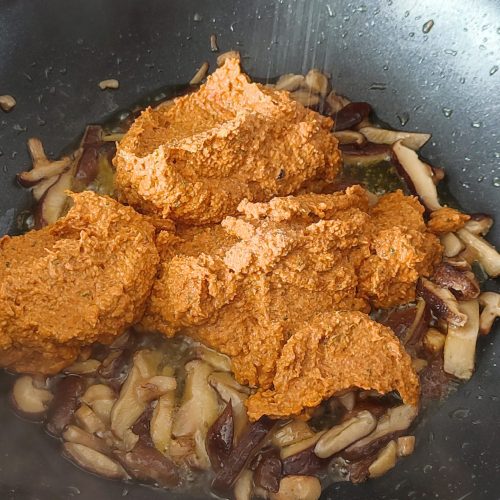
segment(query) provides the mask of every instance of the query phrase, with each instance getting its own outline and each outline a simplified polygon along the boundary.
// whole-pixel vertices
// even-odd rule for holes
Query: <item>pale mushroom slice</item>
[[[493,292],[483,292],[479,297],[479,303],[483,308],[480,317],[479,332],[483,335],[487,335],[491,330],[494,322],[496,318],[500,317],[500,294]]]
[[[471,377],[474,370],[476,346],[477,339],[479,331],[479,304],[477,300],[459,302],[459,311],[467,317],[467,322],[462,326],[449,325],[448,331],[444,347],[444,371],[458,378],[467,380]]]
[[[404,146],[416,151],[425,145],[431,137],[431,134],[423,133],[398,131],[385,129],[374,127],[363,127],[358,131],[365,136],[368,141],[380,144],[393,144],[399,140]]]
[[[208,378],[214,369],[208,364],[199,360],[189,361],[185,366],[186,378],[182,403],[175,417],[172,429],[172,433],[175,438],[184,438],[188,437],[194,440],[195,456],[190,464],[202,469],[209,469],[210,461],[205,446],[207,432],[219,415],[219,405],[216,392],[208,382]]]
[[[430,211],[433,211],[443,207],[439,201],[436,186],[433,180],[433,173],[431,167],[419,159],[418,154],[408,147],[403,144],[402,140],[399,140],[393,144],[392,149],[396,159],[395,165],[399,173],[406,181],[410,190],[417,194],[425,207]]]
[[[463,228],[458,230],[456,234],[460,238],[467,248],[470,248],[476,256],[477,260],[481,265],[486,273],[491,277],[496,277],[500,276],[500,255],[494,247],[481,237],[472,233],[466,229]]]
[[[13,386],[11,394],[11,401],[16,412],[20,415],[28,419],[32,419],[37,420],[43,416],[46,412],[49,404],[53,397],[52,393],[46,389],[37,387],[32,376],[28,375],[24,375],[17,378]]]

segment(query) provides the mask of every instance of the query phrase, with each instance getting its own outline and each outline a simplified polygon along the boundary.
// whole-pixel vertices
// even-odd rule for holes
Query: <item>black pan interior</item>
[[[16,219],[29,205],[29,195],[15,185],[14,175],[29,165],[25,144],[28,137],[39,136],[53,155],[77,139],[85,124],[100,121],[121,109],[126,109],[143,96],[189,80],[202,61],[209,60],[213,69],[216,55],[210,52],[209,35],[216,33],[221,51],[235,48],[243,52],[245,69],[253,76],[264,79],[317,67],[332,73],[335,88],[354,99],[372,102],[382,120],[398,128],[433,132],[433,141],[423,150],[429,161],[446,169],[449,188],[466,211],[491,213],[500,221],[499,111],[500,4],[494,0],[475,0],[452,2],[385,0],[367,2],[260,0],[168,0],[88,0],[81,2],[62,0],[4,0],[0,6],[0,94],[13,94],[19,103],[11,113],[0,115],[0,234],[17,231]],[[477,375],[446,401],[422,415],[418,428],[416,452],[381,479],[358,486],[339,484],[326,491],[323,498],[378,499],[412,498],[483,499],[500,498],[500,404],[499,400],[500,340],[493,335],[480,341]],[[11,377],[1,375],[0,498],[21,500],[106,499],[187,498],[136,486],[106,481],[81,472],[59,456],[58,443],[44,435],[40,428],[13,417],[6,399]],[[107,78],[120,79],[118,91],[100,91],[96,83]],[[498,222],[491,233],[491,240],[500,245],[500,232]],[[432,19],[435,25],[425,34],[422,25]],[[498,290],[498,282],[487,285]]]

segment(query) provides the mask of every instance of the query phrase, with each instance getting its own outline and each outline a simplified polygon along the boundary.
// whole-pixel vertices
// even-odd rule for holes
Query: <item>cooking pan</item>
[[[289,72],[303,72],[314,66],[331,73],[335,87],[352,99],[372,102],[380,118],[396,128],[433,132],[433,140],[423,150],[429,161],[446,169],[448,187],[465,211],[489,213],[500,221],[499,106],[500,3],[495,0],[474,0],[450,2],[391,0],[362,2],[318,1],[133,0],[81,1],[3,0],[0,6],[0,94],[14,94],[18,105],[8,114],[0,114],[0,234],[19,232],[18,220],[30,204],[30,196],[14,183],[15,174],[30,165],[25,145],[28,136],[40,136],[50,154],[56,154],[77,140],[86,124],[101,121],[120,110],[129,108],[144,96],[170,91],[174,85],[186,83],[205,59],[214,67],[216,54],[210,52],[209,35],[216,34],[221,51],[235,48],[243,53],[245,70],[263,80]],[[500,338],[497,330],[479,343],[476,375],[445,401],[434,405],[421,415],[416,431],[417,451],[382,478],[357,486],[345,483],[334,485],[324,493],[324,498],[377,499],[423,498],[460,499],[500,499]],[[0,498],[22,500],[188,498],[182,495],[99,479],[79,470],[59,456],[59,443],[45,435],[41,428],[16,418],[9,408],[7,395],[12,376],[1,375]],[[117,77],[121,87],[114,91],[100,91],[98,81]],[[500,245],[500,223],[491,232],[491,241]],[[498,283],[490,282],[487,287],[498,290]]]

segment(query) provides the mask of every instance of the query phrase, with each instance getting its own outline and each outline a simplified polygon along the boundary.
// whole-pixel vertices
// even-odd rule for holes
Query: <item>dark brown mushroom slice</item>
[[[255,468],[253,477],[255,486],[259,487],[268,492],[277,492],[279,489],[279,485],[282,475],[282,464],[279,452],[276,448],[272,448],[261,453],[260,460]]]
[[[300,452],[283,459],[282,464],[282,472],[284,476],[293,475],[317,475],[326,468],[330,460],[329,458],[327,459],[318,457],[314,452],[315,444],[312,445],[312,446]]]
[[[452,262],[442,262],[437,267],[432,279],[440,287],[449,289],[458,299],[466,300],[476,298],[480,295],[480,286],[473,272],[469,270],[465,270],[456,265]]]
[[[259,450],[270,431],[274,428],[275,422],[267,417],[263,417],[251,424],[241,437],[237,445],[233,449],[222,469],[216,475],[212,483],[213,490],[220,493],[229,492],[240,473],[248,462],[252,459]]]
[[[339,148],[342,152],[344,165],[351,166],[361,165],[362,166],[369,166],[386,161],[391,161],[391,147],[384,144],[377,144],[369,142],[358,145],[359,144],[340,144]]]
[[[179,469],[169,458],[165,456],[153,447],[147,445],[139,440],[132,450],[128,452],[120,451],[115,451],[115,456],[123,467],[131,476],[139,481],[149,483],[154,483],[162,487],[172,488],[178,486],[181,482],[181,475]]]
[[[99,169],[99,157],[102,155],[112,159],[116,151],[115,143],[103,141],[102,136],[102,127],[98,125],[88,125],[85,131],[81,143],[82,153],[78,162],[74,178],[79,188],[84,188],[96,179]]]
[[[139,440],[143,442],[147,446],[153,447],[154,445],[150,433],[150,424],[154,408],[150,404],[146,409],[133,425],[131,428],[133,433],[139,436]]]
[[[457,299],[455,297],[448,289],[442,288],[425,278],[421,278],[417,285],[417,295],[423,298],[437,318],[446,320],[448,322],[456,326],[464,326],[468,317],[459,310]]]
[[[415,306],[394,309],[383,313],[377,321],[391,328],[404,345],[414,345],[418,343],[428,328],[431,318],[431,312],[429,307],[423,299],[418,299]]]
[[[368,118],[372,110],[372,108],[370,104],[366,102],[350,102],[339,110],[333,117],[334,119],[334,132],[341,131],[348,129],[351,129]]]
[[[217,472],[224,467],[233,448],[234,428],[234,419],[231,401],[229,401],[224,410],[207,432],[206,441],[206,448],[213,470]]]
[[[353,484],[358,484],[364,482],[368,479],[369,475],[369,467],[374,461],[376,457],[376,453],[374,453],[358,460],[348,463],[347,467],[348,471],[349,479]]]
[[[439,400],[446,395],[450,389],[450,385],[453,381],[452,377],[444,372],[443,365],[443,356],[440,354],[429,361],[426,367],[418,374],[420,379],[421,393],[422,398],[425,399]]]
[[[119,389],[127,377],[133,360],[134,348],[130,346],[122,350],[107,351],[108,355],[104,359],[98,371],[99,376],[106,380],[106,383],[110,384],[115,389]]]
[[[59,381],[54,390],[54,397],[49,407],[46,422],[46,430],[54,436],[59,437],[64,430],[66,426],[70,424],[76,411],[80,404],[79,398],[83,395],[85,388],[85,382],[83,378],[76,376],[66,376]]]

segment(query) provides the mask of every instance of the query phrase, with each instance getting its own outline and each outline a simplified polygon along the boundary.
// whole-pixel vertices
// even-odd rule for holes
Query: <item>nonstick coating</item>
[[[500,3],[496,1],[369,1],[357,3],[329,1],[118,0],[52,1],[2,0],[0,7],[0,94],[13,94],[19,103],[10,114],[0,113],[0,234],[16,231],[16,216],[30,205],[29,195],[15,185],[14,175],[30,165],[25,145],[28,136],[39,136],[53,155],[78,138],[87,123],[99,121],[162,87],[189,81],[203,60],[209,60],[213,69],[216,55],[210,52],[209,36],[215,32],[222,52],[235,47],[243,53],[245,69],[255,77],[266,78],[316,67],[331,72],[336,89],[354,99],[372,102],[381,118],[396,128],[433,132],[433,141],[423,150],[429,161],[446,169],[449,187],[466,211],[491,213],[500,221],[499,106]],[[497,334],[480,340],[476,375],[445,402],[424,413],[418,426],[416,452],[381,479],[359,486],[336,484],[325,493],[323,498],[376,499],[430,498],[451,499],[500,499],[500,339]],[[0,411],[0,499],[51,500],[74,498],[89,500],[188,498],[142,487],[107,481],[80,471],[59,456],[59,443],[45,435],[38,426],[14,418],[6,399],[11,380],[7,375],[0,377],[1,390]],[[119,91],[100,91],[97,82],[109,78],[120,79]],[[499,223],[491,232],[491,240],[500,245]],[[435,23],[427,35],[422,28],[429,19]]]

